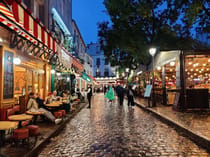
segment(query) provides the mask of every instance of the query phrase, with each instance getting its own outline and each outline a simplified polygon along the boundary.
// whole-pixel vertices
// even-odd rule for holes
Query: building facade
[[[96,77],[100,77],[98,78],[103,77],[101,78],[110,77],[115,77],[115,70],[114,68],[110,66],[108,59],[105,58],[104,53],[101,49],[100,51],[100,45],[97,43],[91,43],[87,45],[87,52],[93,59],[93,76]]]
[[[98,85],[96,85],[98,89],[103,89],[103,87],[112,84],[116,84],[116,77],[115,72],[116,74],[116,69],[115,67],[111,67],[109,63],[109,60],[105,58],[104,53],[100,48],[100,45],[97,43],[91,43],[87,45],[87,52],[93,59],[93,76],[95,77],[97,84]]]

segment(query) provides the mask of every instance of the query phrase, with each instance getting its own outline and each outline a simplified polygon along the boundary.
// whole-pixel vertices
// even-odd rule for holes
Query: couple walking
[[[117,94],[119,102],[119,105],[123,105],[124,97],[125,93],[127,94],[128,102],[128,106],[132,105],[130,106],[134,107],[135,103],[134,102],[134,93],[132,87],[129,85],[127,90],[125,89],[120,85],[118,85],[116,89]]]

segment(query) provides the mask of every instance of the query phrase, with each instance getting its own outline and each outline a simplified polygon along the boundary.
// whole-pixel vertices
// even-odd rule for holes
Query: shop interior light
[[[206,64],[203,64],[203,66],[206,66]]]
[[[13,63],[16,65],[20,65],[21,63],[21,59],[17,57],[13,59]]]
[[[208,62],[210,62],[210,59],[208,59]]]
[[[186,72],[189,70],[185,69],[185,73]]]
[[[192,65],[192,62],[187,63],[190,65]]]
[[[55,74],[55,70],[53,69],[51,69],[51,74]]]
[[[192,71],[193,71],[193,69],[189,70]]]
[[[58,72],[58,73],[55,74],[58,76],[60,76],[62,74]]]
[[[70,80],[70,77],[67,77],[67,82],[71,81]]]
[[[199,69],[196,69],[197,72]]]
[[[170,69],[170,72],[174,71],[172,70],[174,69]]]
[[[159,66],[157,66],[157,70],[160,71],[161,69],[161,67]]]
[[[171,63],[170,61],[170,66],[174,66],[175,64],[175,62],[173,60]]]
[[[1,39],[0,37],[0,43],[4,42],[3,41],[2,37]]]
[[[197,67],[199,64],[200,63],[197,63],[193,64],[193,67]]]

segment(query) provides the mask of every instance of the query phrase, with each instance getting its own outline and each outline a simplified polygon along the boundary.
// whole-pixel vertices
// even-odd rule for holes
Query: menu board
[[[144,97],[150,97],[152,88],[152,85],[147,85],[146,88],[144,95]]]
[[[14,55],[13,53],[6,50],[4,52],[4,80],[3,89],[4,87],[3,92],[3,99],[9,99],[13,98],[14,83],[13,82],[14,78],[14,74],[13,61]]]

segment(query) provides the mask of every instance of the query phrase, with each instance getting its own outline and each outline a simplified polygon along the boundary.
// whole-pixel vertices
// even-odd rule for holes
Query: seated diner
[[[44,112],[44,113],[43,115],[51,121],[55,123],[56,124],[60,123],[61,121],[61,119],[56,119],[53,115],[52,113],[47,110],[43,108],[39,108],[38,105],[38,104],[35,99],[36,99],[34,94],[32,91],[29,95],[29,97],[27,105],[27,110],[31,112]]]

